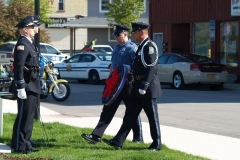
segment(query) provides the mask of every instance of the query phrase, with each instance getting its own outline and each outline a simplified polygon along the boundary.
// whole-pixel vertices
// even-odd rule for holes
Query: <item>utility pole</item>
[[[36,120],[40,120],[40,94],[37,94],[37,100],[36,104],[35,117]],[[39,53],[40,51],[39,55],[41,53],[40,50],[40,46],[39,48],[40,44],[39,46],[40,40],[40,29],[38,33],[39,34],[36,34],[34,38],[36,46],[37,46]],[[35,0],[35,15],[40,15],[40,0]]]

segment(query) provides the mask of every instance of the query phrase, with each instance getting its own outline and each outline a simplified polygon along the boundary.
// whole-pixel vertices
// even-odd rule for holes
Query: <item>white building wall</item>
[[[70,29],[68,28],[44,28],[48,31],[50,38],[51,36],[51,45],[55,46],[57,49],[62,50],[70,50]],[[82,49],[87,40],[87,29],[85,28],[76,28],[75,32],[75,36],[76,44],[75,49],[78,50]]]

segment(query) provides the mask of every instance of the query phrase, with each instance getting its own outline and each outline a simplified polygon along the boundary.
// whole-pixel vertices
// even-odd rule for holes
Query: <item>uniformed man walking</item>
[[[111,67],[110,71],[112,72],[113,70],[121,65],[125,65],[126,67],[130,68],[130,65],[132,65],[133,59],[135,55],[136,49],[137,46],[132,42],[128,39],[128,34],[129,28],[123,25],[114,25],[114,32],[113,34],[119,44],[114,48],[114,50],[112,54],[112,60]],[[101,137],[113,118],[121,102],[123,101],[126,107],[128,109],[130,96],[129,95],[129,86],[125,85],[120,93],[116,99],[112,104],[108,105],[104,105],[100,117],[100,119],[97,125],[91,134],[82,134],[82,137],[87,140],[91,142],[96,143],[101,141]],[[141,142],[143,141],[142,134],[142,128],[141,121],[139,116],[136,116],[132,123],[131,127],[130,125],[130,130],[132,127],[133,133],[133,142]]]
[[[39,54],[35,46],[32,42],[32,40],[35,34],[34,29],[35,25],[33,16],[27,16],[19,22],[16,26],[19,30],[21,35],[18,40],[15,46],[14,53],[14,78],[15,86],[12,93],[17,94],[18,113],[13,127],[12,139],[11,146],[12,152],[21,153],[27,154],[26,153],[39,151],[40,150],[33,149],[30,140],[32,133],[35,112],[36,106],[35,108],[37,98],[37,94],[41,93],[40,81],[39,76]]]
[[[127,108],[123,119],[123,123],[120,129],[115,137],[111,140],[103,139],[104,142],[116,148],[117,149],[121,149],[124,142],[131,128],[131,124],[140,113],[143,108],[148,118],[150,124],[150,128],[151,136],[153,141],[151,145],[149,146],[148,150],[161,150],[162,146],[161,141],[160,126],[159,122],[157,106],[157,102],[156,98],[160,97],[162,93],[159,80],[157,74],[157,61],[158,57],[157,48],[154,42],[151,41],[148,36],[148,29],[149,25],[144,23],[138,22],[134,22],[136,23],[132,23],[132,34],[136,41],[140,44],[136,53],[132,68],[132,73],[134,77],[133,87],[130,98],[130,104]]]

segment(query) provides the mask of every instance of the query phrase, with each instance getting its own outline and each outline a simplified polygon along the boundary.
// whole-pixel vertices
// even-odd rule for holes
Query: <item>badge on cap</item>
[[[153,47],[149,47],[149,53],[147,54],[153,54],[154,52],[154,48]]]
[[[18,47],[17,45],[17,50],[24,50],[24,45],[19,45]]]

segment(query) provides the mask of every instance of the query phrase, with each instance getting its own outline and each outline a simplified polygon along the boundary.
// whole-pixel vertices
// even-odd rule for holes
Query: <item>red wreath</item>
[[[116,68],[115,68],[111,75],[108,79],[105,80],[105,85],[106,83],[102,97],[102,103],[106,105],[109,105],[114,102],[114,101],[117,97],[121,91],[123,87],[125,84],[127,76],[128,72],[127,74],[128,69],[124,66],[123,65]]]
[[[119,76],[118,72],[118,68],[116,68],[113,72],[110,78],[109,78],[105,80],[106,84],[108,84],[106,88],[103,93],[103,98],[109,97],[112,93],[112,92],[115,88],[118,82]]]

